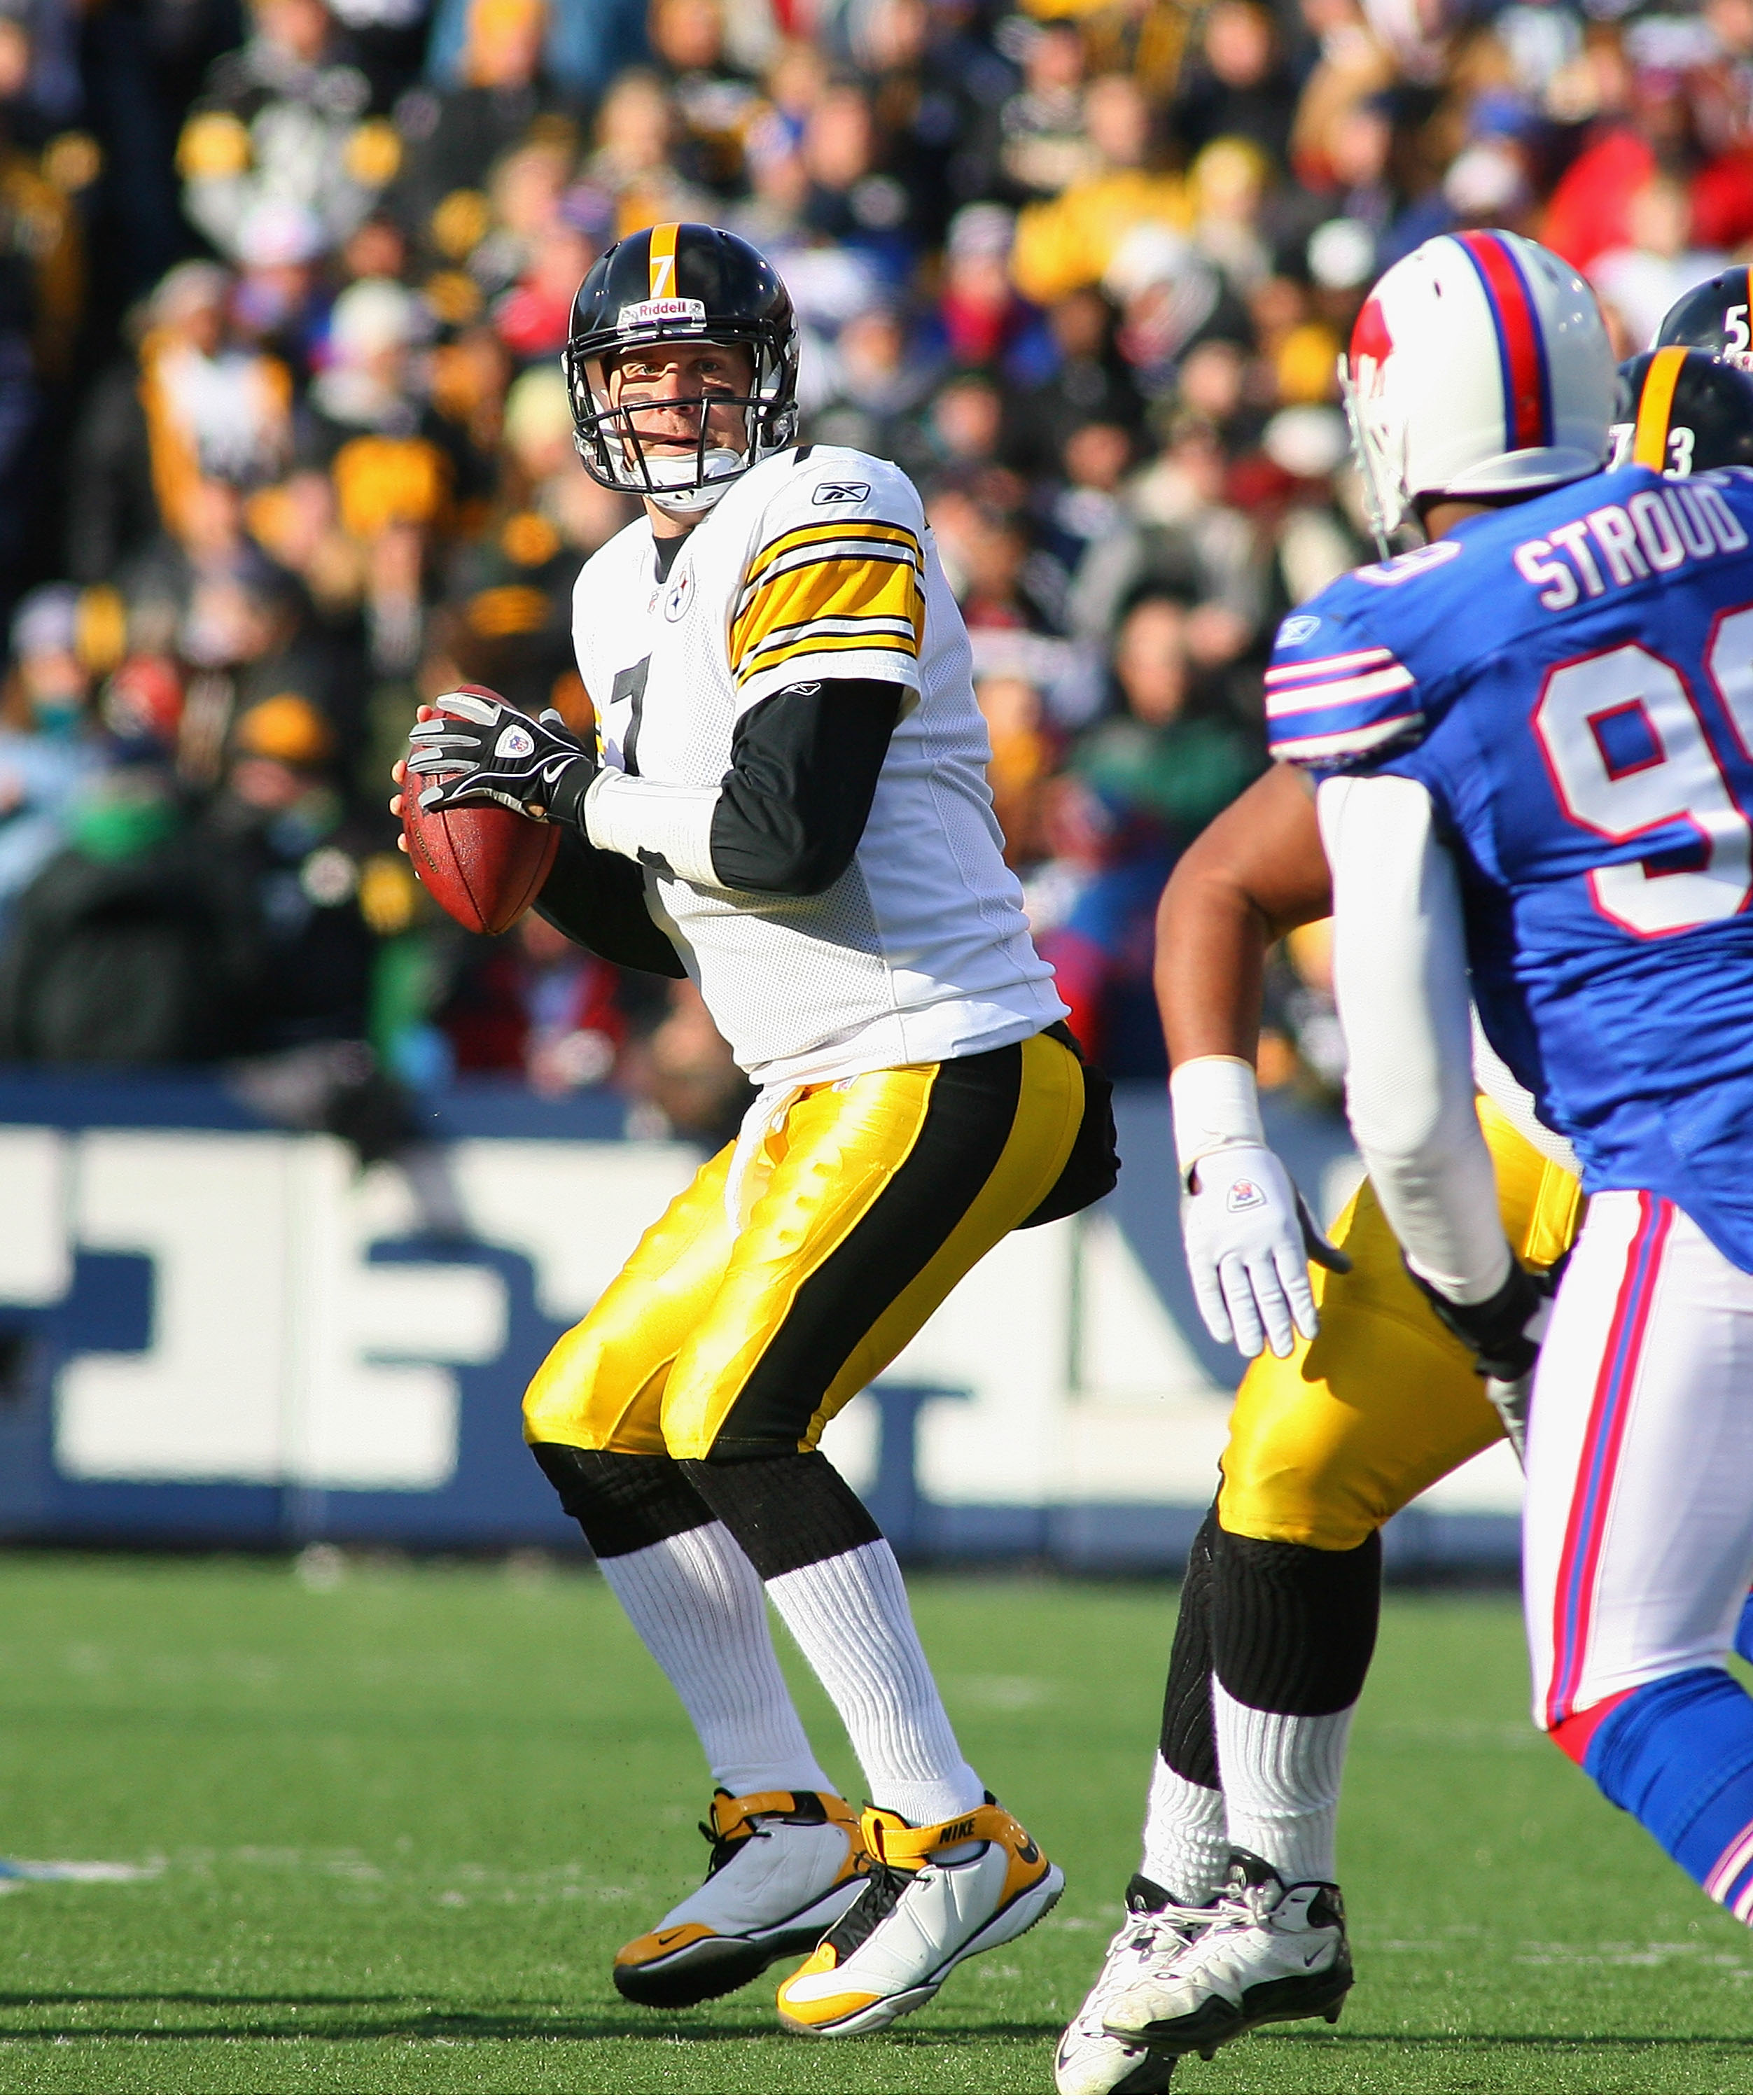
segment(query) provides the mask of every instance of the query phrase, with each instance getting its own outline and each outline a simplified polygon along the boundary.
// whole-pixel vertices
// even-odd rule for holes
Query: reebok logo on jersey
[[[1282,646],[1296,646],[1310,640],[1322,624],[1320,615],[1300,615],[1289,618],[1282,623],[1276,639]]]
[[[533,754],[536,747],[534,739],[528,730],[514,724],[507,726],[501,733],[494,748],[494,756],[499,758],[513,759],[525,758]]]
[[[1265,1194],[1257,1184],[1248,1179],[1239,1179],[1230,1186],[1225,1198],[1225,1207],[1234,1212],[1261,1207],[1266,1201]]]
[[[822,505],[837,503],[854,503],[866,501],[871,495],[871,485],[867,482],[824,482],[816,486],[812,496],[813,505]]]

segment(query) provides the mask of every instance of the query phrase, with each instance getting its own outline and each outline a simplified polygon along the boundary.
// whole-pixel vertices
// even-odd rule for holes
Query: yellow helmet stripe
[[[1678,380],[1687,352],[1686,346],[1672,345],[1655,351],[1641,389],[1638,404],[1631,461],[1662,472],[1666,465],[1669,421]]]
[[[654,299],[675,297],[675,268],[678,224],[673,223],[652,227],[650,232],[648,250],[648,296]]]

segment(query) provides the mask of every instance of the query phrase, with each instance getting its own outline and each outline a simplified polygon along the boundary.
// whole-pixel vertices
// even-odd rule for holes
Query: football
[[[419,808],[418,784],[411,779],[403,792],[403,821],[409,858],[418,877],[447,913],[470,932],[498,935],[512,925],[538,895],[549,875],[559,845],[559,830],[490,801],[429,813]],[[456,690],[496,701],[502,697],[484,686],[464,686]]]

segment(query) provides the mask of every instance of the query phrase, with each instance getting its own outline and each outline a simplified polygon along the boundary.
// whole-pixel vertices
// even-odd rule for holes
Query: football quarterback
[[[598,262],[579,292],[564,362],[581,458],[598,482],[638,496],[645,513],[586,562],[574,598],[577,663],[596,712],[596,747],[489,702],[443,702],[415,727],[408,769],[428,809],[488,797],[563,827],[565,846],[538,907],[589,946],[659,938],[692,978],[758,1093],[740,1132],[649,1230],[623,1273],[536,1372],[525,1401],[526,1435],[627,1612],[690,1712],[716,1780],[704,1885],[617,1956],[616,1985],[641,2003],[680,2006],[735,1988],[788,1953],[809,1956],[778,1992],[782,2023],[815,2036],[868,2034],[926,2001],[957,1962],[1015,1938],[1057,1899],[1063,1877],[963,1759],[920,1646],[892,1550],[817,1445],[824,1424],[892,1360],[959,1279],[1005,1233],[1076,1210],[1111,1187],[1116,1170],[1106,1083],[1080,1058],[1049,970],[1034,951],[991,810],[968,639],[911,483],[885,460],[797,442],[796,322],[777,273],[743,240],[704,225],[662,224],[626,237]],[[814,1758],[770,1645],[763,1589],[822,1679],[846,1727],[875,1803],[857,1816]]]

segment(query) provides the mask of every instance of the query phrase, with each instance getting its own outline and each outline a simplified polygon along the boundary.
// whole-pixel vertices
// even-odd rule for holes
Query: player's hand
[[[418,800],[422,810],[440,810],[483,801],[492,801],[537,820],[568,822],[582,829],[582,800],[597,772],[596,756],[569,730],[558,712],[550,708],[533,719],[502,702],[454,691],[440,696],[411,730],[407,770],[409,775],[454,774],[422,788]]]
[[[1443,1325],[1475,1354],[1475,1370],[1485,1382],[1486,1397],[1499,1414],[1519,1463],[1526,1469],[1526,1445],[1530,1400],[1539,1351],[1549,1321],[1562,1264],[1547,1272],[1530,1271],[1512,1260],[1508,1277],[1491,1299],[1471,1305],[1461,1305],[1443,1295],[1407,1264],[1407,1272]]]
[[[1310,1260],[1339,1272],[1349,1271],[1349,1259],[1321,1235],[1282,1162],[1265,1146],[1244,1142],[1201,1155],[1193,1171],[1197,1186],[1183,1203],[1183,1229],[1188,1265],[1200,1312],[1212,1337],[1252,1358],[1269,1344],[1280,1358],[1291,1354],[1297,1331],[1312,1340],[1319,1326],[1307,1268]]]

